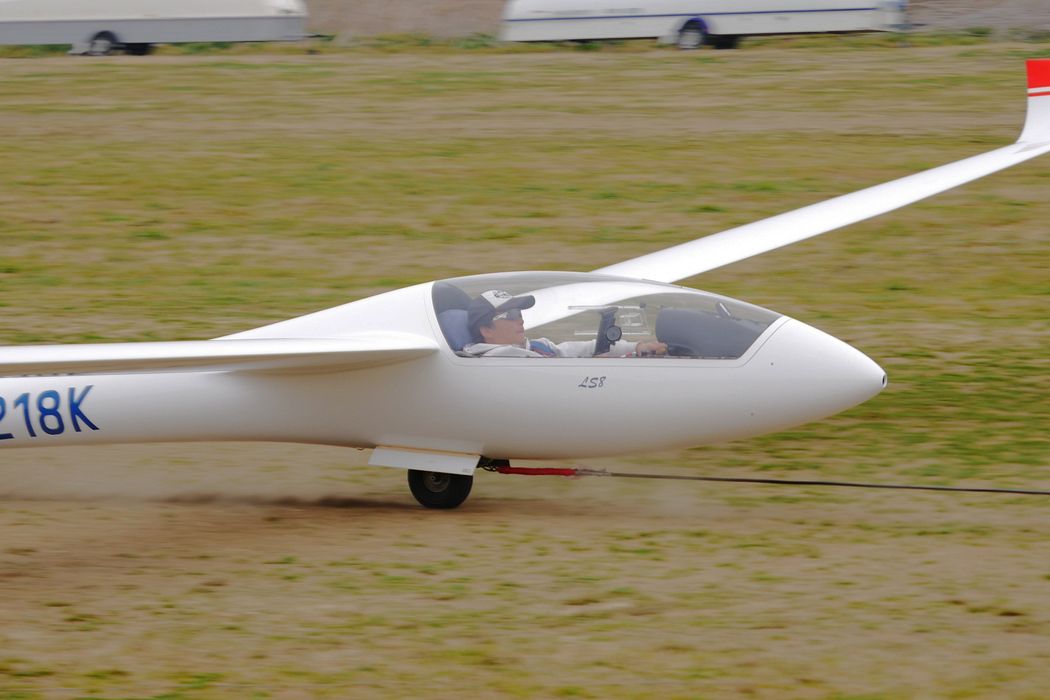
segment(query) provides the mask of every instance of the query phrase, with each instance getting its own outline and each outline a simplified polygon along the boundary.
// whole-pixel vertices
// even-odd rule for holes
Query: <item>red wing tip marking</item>
[[[1028,91],[1030,96],[1050,94],[1050,59],[1032,59],[1027,61],[1027,75]]]

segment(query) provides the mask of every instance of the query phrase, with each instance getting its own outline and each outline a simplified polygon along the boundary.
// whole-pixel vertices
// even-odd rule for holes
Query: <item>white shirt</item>
[[[593,357],[597,340],[579,341],[568,341],[557,344],[546,338],[535,340],[526,339],[524,346],[504,344],[475,343],[464,346],[463,351],[475,357]],[[605,356],[614,357],[623,357],[635,351],[638,343],[622,340],[612,345]]]

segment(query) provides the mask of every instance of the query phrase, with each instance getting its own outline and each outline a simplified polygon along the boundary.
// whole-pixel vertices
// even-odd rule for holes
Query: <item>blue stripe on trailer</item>
[[[739,12],[707,12],[629,15],[610,15],[522,18],[505,19],[506,22],[529,22],[552,21],[581,20],[630,19],[662,18],[667,17],[696,17],[760,15],[769,14],[792,14],[869,11],[878,10],[878,7],[858,7],[850,8],[812,9],[800,10],[774,10]]]

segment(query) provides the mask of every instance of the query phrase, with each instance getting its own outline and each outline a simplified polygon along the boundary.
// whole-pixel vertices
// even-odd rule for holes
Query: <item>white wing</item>
[[[888,212],[1038,156],[1050,151],[1050,59],[1028,60],[1028,106],[1025,127],[1018,142],[992,151],[812,205],[599,269],[594,272],[665,282],[674,282]]]
[[[221,371],[310,372],[336,371],[405,361],[435,352],[439,348],[433,339],[411,334],[370,332],[339,339],[249,339],[66,345],[17,346],[0,348],[0,376],[181,371]]]

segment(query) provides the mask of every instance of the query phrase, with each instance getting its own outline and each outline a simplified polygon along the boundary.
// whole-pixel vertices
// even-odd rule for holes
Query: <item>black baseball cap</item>
[[[535,305],[535,299],[533,295],[514,296],[503,290],[488,290],[471,301],[468,311],[468,325],[472,335],[477,339],[480,327],[490,325],[494,316],[512,309],[528,309]]]

